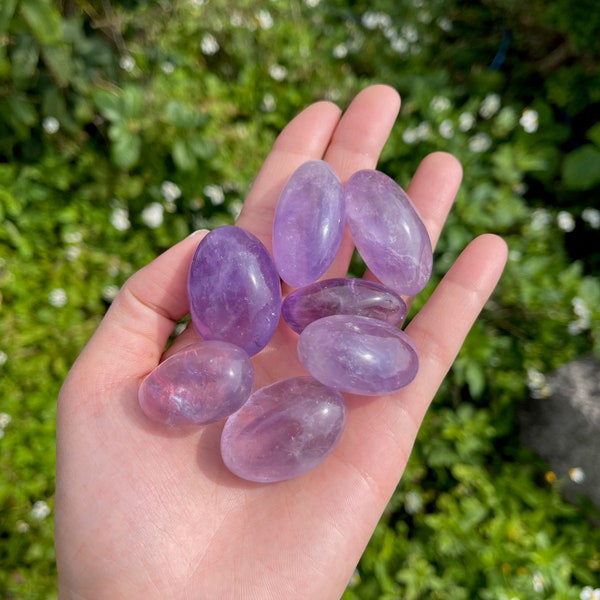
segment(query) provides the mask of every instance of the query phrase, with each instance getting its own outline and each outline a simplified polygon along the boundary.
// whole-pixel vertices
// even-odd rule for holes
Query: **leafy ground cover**
[[[375,80],[395,86],[403,96],[402,114],[385,150],[379,167],[404,185],[425,153],[442,148],[455,154],[465,167],[465,181],[437,252],[434,279],[415,304],[416,310],[465,244],[477,234],[493,230],[510,243],[510,261],[501,283],[469,337],[424,426],[405,477],[381,521],[345,594],[346,599],[397,598],[589,598],[600,585],[600,534],[586,505],[574,506],[561,499],[560,486],[569,473],[554,473],[518,441],[514,411],[531,394],[546,394],[544,374],[585,352],[600,353],[599,212],[594,200],[600,184],[600,129],[593,116],[600,102],[599,13],[591,0],[519,3],[513,0],[462,3],[457,0],[272,1],[178,0],[169,3],[6,0],[0,7],[0,406],[0,593],[7,598],[56,598],[52,537],[55,398],[69,367],[127,276],[192,230],[232,222],[264,156],[281,127],[308,102],[325,98],[343,105],[360,89]]]

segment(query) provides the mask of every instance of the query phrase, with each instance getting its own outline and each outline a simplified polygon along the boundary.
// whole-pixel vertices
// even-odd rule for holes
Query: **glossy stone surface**
[[[298,340],[298,354],[302,363],[311,375],[323,384],[344,392],[366,395],[377,395],[389,393],[399,390],[413,380],[418,370],[418,356],[416,348],[408,335],[398,328],[378,320],[360,316],[333,315],[313,322],[304,329]]]
[[[377,319],[393,325],[400,323],[407,313],[406,303],[393,291],[380,284],[360,279],[350,278],[335,278],[320,281],[293,291],[284,300],[282,306],[282,316],[289,326],[297,333],[301,333],[306,326],[317,319],[337,314],[365,316]]]
[[[152,420],[161,424],[178,426],[206,424],[226,418],[241,407],[251,394],[254,378],[253,368],[249,356],[241,348],[225,342],[215,341],[204,341],[187,346],[158,365],[141,383],[138,394],[139,403],[144,413]]]
[[[346,412],[343,397],[337,392],[308,377],[293,377],[257,390],[240,410],[227,419],[221,438],[221,453],[226,466],[239,477],[256,482],[274,482],[292,478],[307,472],[323,462],[338,442],[345,424]]]
[[[283,189],[277,204],[273,226],[273,253],[276,266],[282,279],[291,286],[298,287],[314,282],[323,275],[332,262],[340,246],[344,229],[344,193],[342,184],[334,170],[323,160],[313,160],[302,164],[290,177]]]
[[[369,268],[383,284],[400,294],[414,295],[424,287],[430,277],[432,269],[432,249],[430,240],[424,224],[406,193],[395,181],[383,173],[375,170],[361,170],[352,175],[346,184],[345,193],[347,223],[359,253]]]
[[[269,342],[278,323],[281,306],[281,288],[279,276],[272,259],[265,247],[255,236],[236,226],[223,226],[209,232],[198,245],[190,266],[188,278],[188,292],[192,322],[203,339],[226,341],[241,347],[250,355],[256,354]]]

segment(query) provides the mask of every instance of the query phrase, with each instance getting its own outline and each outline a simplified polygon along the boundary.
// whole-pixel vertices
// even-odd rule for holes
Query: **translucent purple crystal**
[[[400,323],[407,313],[406,303],[393,291],[380,284],[360,279],[346,278],[337,278],[324,280],[299,288],[288,295],[282,305],[282,316],[289,326],[299,334],[310,323],[323,317],[337,314],[365,316],[384,321],[392,325]]]
[[[368,267],[382,283],[401,294],[412,295],[420,291],[428,281],[432,270],[432,247],[426,228],[408,196],[402,188],[392,179],[383,173],[375,170],[360,170],[350,177],[345,188],[346,212],[348,225],[358,251]]]
[[[222,226],[212,231],[200,242],[191,262],[188,279],[188,292],[192,322],[203,339],[226,341],[241,347],[250,355],[256,354],[269,342],[278,323],[281,306],[281,288],[279,276],[272,259],[263,244],[252,234],[236,226]]]
[[[323,384],[344,392],[366,395],[379,395],[397,391],[412,381],[418,371],[418,356],[416,348],[408,335],[398,328],[378,320],[360,316],[333,315],[313,322],[304,329],[298,340],[298,354],[302,363],[311,375]]]
[[[314,282],[323,275],[332,262],[340,246],[344,228],[344,194],[342,184],[334,170],[323,160],[313,160],[302,164],[291,176],[284,187],[277,204],[273,226],[273,252],[275,263],[282,279],[291,286],[298,287]]]
[[[345,407],[342,395],[309,377],[296,377],[277,382],[254,392],[243,407],[227,419],[221,438],[221,453],[226,466],[239,477],[256,482],[275,482],[299,476],[319,465],[331,452],[341,436],[345,423]]]
[[[199,425],[213,422],[226,418],[240,408],[248,398],[252,390],[254,375],[253,369],[249,356],[240,348],[226,342],[214,341],[206,341],[187,346],[158,365],[141,383],[138,394],[139,403],[144,413],[152,420],[167,425]]]

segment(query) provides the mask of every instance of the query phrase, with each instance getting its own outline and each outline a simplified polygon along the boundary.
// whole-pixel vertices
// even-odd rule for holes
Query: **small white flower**
[[[480,132],[475,134],[469,139],[468,143],[469,149],[473,152],[477,153],[481,153],[486,151],[492,146],[492,140],[488,133]]]
[[[120,58],[119,63],[120,68],[127,72],[132,72],[136,66],[136,62],[134,58],[130,55],[125,55]]]
[[[535,572],[537,573],[534,573],[532,583],[534,591],[540,593],[538,592],[543,592],[545,588],[545,581],[543,576],[539,572]]]
[[[42,520],[46,518],[50,514],[51,510],[47,503],[42,500],[35,502],[32,509],[30,513],[32,517],[37,520]]]
[[[422,10],[418,13],[417,18],[421,23],[427,24],[431,23],[432,19],[432,15],[430,11],[426,9],[425,9],[423,10]]]
[[[547,210],[542,208],[538,208],[532,212],[531,225],[532,230],[541,230],[547,228],[551,224],[552,220],[552,216]]]
[[[475,122],[475,118],[473,114],[469,112],[464,112],[459,115],[459,127],[460,131],[465,132],[469,131],[474,126]]]
[[[415,514],[419,512],[423,507],[423,502],[421,496],[418,492],[414,491],[408,491],[405,497],[405,509],[408,514]]]
[[[584,300],[580,297],[577,296],[572,299],[573,312],[578,316],[588,318],[591,316],[591,311]]]
[[[425,121],[419,124],[416,129],[417,135],[420,141],[429,139],[432,132],[431,124]]]
[[[512,189],[514,193],[520,196],[522,196],[527,192],[528,186],[523,182],[517,182],[512,185]]]
[[[204,187],[203,191],[204,195],[208,197],[211,203],[216,206],[223,204],[225,198],[223,189],[220,185],[210,184]]]
[[[508,256],[509,260],[513,261],[514,262],[519,262],[522,258],[522,254],[520,251],[516,250],[510,250]]]
[[[237,199],[230,202],[228,206],[228,211],[236,221],[241,212],[243,206],[243,202],[241,200]]]
[[[410,43],[414,43],[418,41],[419,37],[418,30],[412,25],[408,24],[401,27],[401,35]]]
[[[600,588],[597,588],[593,589],[591,596],[591,600],[600,600]]]
[[[152,202],[144,208],[141,214],[142,221],[151,229],[155,229],[161,226],[163,222],[164,209],[163,205],[157,202]]]
[[[257,13],[256,17],[258,21],[259,27],[264,30],[272,29],[274,23],[273,18],[270,12],[266,9],[262,9]]]
[[[29,524],[22,520],[18,520],[16,523],[15,528],[17,532],[22,534],[27,532],[30,529]]]
[[[282,65],[278,64],[274,64],[269,67],[268,71],[271,78],[278,82],[283,81],[287,77],[288,71],[286,67]]]
[[[593,591],[593,588],[590,586],[585,586],[581,591],[579,596],[580,600],[591,600]]]
[[[453,137],[454,133],[454,125],[450,119],[445,119],[439,126],[438,130],[440,135],[445,139],[449,139]]]
[[[583,210],[581,215],[582,219],[588,223],[592,228],[596,229],[600,228],[600,210],[593,208],[588,207]]]
[[[336,45],[333,49],[332,53],[334,57],[338,59],[342,59],[346,57],[348,53],[348,48],[345,44],[341,43]]]
[[[430,107],[434,112],[439,113],[447,111],[451,106],[451,101],[447,97],[443,96],[435,96],[430,102]]]
[[[215,54],[220,50],[220,46],[216,38],[210,33],[205,33],[201,40],[201,50],[204,55],[210,56]]]
[[[498,94],[493,93],[486,96],[481,103],[479,109],[479,114],[485,119],[489,119],[499,111],[501,104],[501,100]]]
[[[182,192],[178,185],[171,181],[166,180],[162,182],[160,190],[163,197],[167,202],[173,202],[182,196]]]
[[[310,8],[314,8],[318,6],[320,4],[320,0],[304,0],[305,5]]]
[[[413,144],[417,142],[418,140],[417,128],[407,128],[403,133],[402,138],[405,143],[409,144]]]
[[[367,11],[362,15],[361,20],[362,25],[367,29],[372,30],[376,29],[379,24],[379,13],[371,11]]]
[[[574,230],[576,225],[574,217],[569,212],[565,211],[560,211],[557,216],[557,223],[560,229],[566,232],[570,232]]]
[[[45,117],[42,122],[42,126],[45,132],[51,135],[57,133],[60,127],[59,121],[53,116]]]
[[[115,206],[111,212],[110,221],[113,227],[119,231],[124,231],[130,228],[129,214],[127,209],[119,206]]]
[[[48,298],[48,302],[53,306],[59,308],[64,307],[68,301],[68,297],[66,291],[62,288],[55,288],[49,293]]]
[[[439,28],[446,32],[450,32],[453,28],[452,21],[445,17],[442,17],[437,20],[437,24]]]
[[[65,253],[65,258],[70,262],[74,262],[78,259],[81,254],[81,247],[75,245],[71,245],[66,248]]]
[[[276,102],[275,98],[272,94],[267,92],[263,97],[262,101],[260,106],[262,111],[268,113],[276,111]]]
[[[11,416],[8,414],[4,412],[0,413],[0,429],[3,429],[7,427],[11,421]]]
[[[8,359],[8,355],[4,351],[0,350],[0,366],[2,366],[6,363]]]
[[[521,116],[519,120],[519,124],[523,127],[524,131],[528,133],[533,133],[538,130],[539,120],[539,116],[536,110],[529,108],[523,109],[523,111]]]
[[[586,477],[585,471],[579,467],[575,467],[570,469],[568,473],[571,480],[575,483],[580,484],[584,482]]]
[[[103,287],[102,292],[102,299],[107,302],[112,302],[116,297],[119,291],[119,287],[113,284],[111,285],[107,285]]]
[[[396,52],[400,54],[406,53],[409,48],[408,42],[402,37],[399,36],[394,38],[391,42],[391,48]]]
[[[169,61],[164,61],[161,65],[161,67],[160,67],[164,74],[169,75],[173,73],[175,71],[175,67],[173,63]]]

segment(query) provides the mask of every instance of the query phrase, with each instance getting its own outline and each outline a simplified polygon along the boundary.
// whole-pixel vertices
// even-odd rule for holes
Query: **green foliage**
[[[600,217],[593,200],[598,187],[600,130],[592,115],[598,101],[598,46],[592,35],[599,13],[570,0],[547,4],[500,0],[478,3],[320,0],[302,2],[204,1],[57,3],[47,0],[4,0],[0,5],[0,363],[3,395],[0,407],[0,595],[10,598],[52,598],[56,596],[52,543],[54,405],[62,379],[128,275],[195,228],[231,223],[278,131],[306,104],[323,98],[344,104],[367,83],[384,82],[396,87],[403,95],[402,115],[384,150],[379,167],[406,186],[421,157],[435,149],[454,153],[464,166],[464,182],[437,249],[433,281],[413,305],[416,311],[462,249],[475,235],[492,230],[506,238],[510,248],[509,264],[497,290],[471,332],[426,421],[402,485],[394,495],[346,593],[346,598],[578,598],[582,587],[600,580],[599,533],[588,525],[586,511],[561,500],[559,483],[545,480],[546,466],[517,443],[514,413],[520,400],[541,390],[532,373],[543,374],[592,349],[600,355],[600,288],[594,243],[574,251],[569,237],[597,236]],[[567,55],[553,54],[553,49],[565,46]]]

